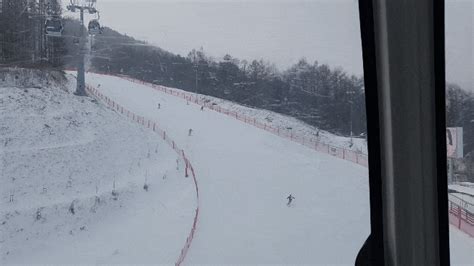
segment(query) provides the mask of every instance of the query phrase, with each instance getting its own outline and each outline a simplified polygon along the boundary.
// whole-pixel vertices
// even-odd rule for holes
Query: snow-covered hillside
[[[369,234],[369,208],[367,170],[361,166],[317,152],[300,145],[244,123],[225,115],[207,110],[201,111],[199,106],[191,104],[180,98],[160,93],[148,87],[114,77],[91,74],[87,80],[103,93],[129,110],[148,119],[156,121],[186,150],[198,176],[200,192],[200,217],[196,234],[185,263],[192,264],[222,264],[226,263],[241,264],[281,263],[286,264],[308,263],[313,264],[352,264],[359,249]],[[285,199],[291,192],[296,198],[293,207],[287,208]],[[187,135],[192,128],[192,136]]]
[[[76,97],[71,93],[74,88],[72,80],[66,81],[57,76],[57,83],[40,81],[42,75],[27,82],[10,74],[0,85],[1,194],[0,239],[0,264],[26,263],[59,264],[171,264],[175,262],[192,226],[196,201],[192,179],[183,177],[183,163],[176,165],[177,155],[156,134],[129,121],[126,117],[107,108],[104,103],[91,97]],[[103,94],[135,114],[154,121],[183,148],[192,162],[199,181],[199,217],[196,234],[183,264],[334,264],[353,265],[356,255],[369,233],[369,199],[367,169],[359,165],[318,152],[225,115],[205,109],[174,96],[117,77],[89,74],[86,80]],[[470,264],[473,260],[474,240],[452,226],[451,253],[454,264]],[[246,114],[270,122],[262,111],[248,109]],[[293,204],[287,208],[286,197],[291,193],[295,198]],[[293,123],[281,118],[272,118],[283,126]],[[146,179],[150,187],[147,193],[143,188]],[[116,195],[112,195],[114,183]]]
[[[233,102],[210,96],[198,94],[198,97],[208,104],[217,105],[231,111],[236,112],[245,116],[255,118],[258,122],[266,124],[274,128],[278,128],[283,132],[287,132],[296,136],[303,137],[307,139],[314,139],[319,142],[333,146],[367,154],[367,144],[366,139],[357,136],[353,137],[352,142],[350,138],[336,135],[324,130],[321,130],[293,117],[280,114],[272,111],[247,107]]]
[[[275,264],[343,264],[352,265],[356,254],[369,231],[367,170],[361,166],[317,152],[249,125],[225,115],[207,110],[201,111],[198,105],[189,104],[184,100],[120,78],[93,74],[88,76],[90,84],[100,88],[101,92],[135,113],[157,122],[185,146],[198,174],[201,194],[200,217],[196,235],[185,263],[192,264],[209,263],[256,264],[266,263]],[[452,226],[451,241],[452,261],[454,265],[464,265],[473,262],[472,252],[474,241],[468,236]],[[262,118],[263,111],[232,105],[240,110],[248,109],[247,114]],[[297,198],[291,209],[285,206],[285,198],[290,192]],[[281,124],[293,123],[281,118]],[[192,137],[187,134],[190,127],[193,131]]]
[[[367,142],[364,136],[353,136],[353,138],[336,135],[327,131],[319,129],[293,117],[274,112],[268,110],[248,107],[234,102],[206,95],[194,93],[171,87],[159,86],[175,93],[183,93],[189,96],[193,99],[198,99],[198,102],[209,107],[211,106],[215,109],[217,107],[231,113],[236,113],[244,117],[250,118],[257,123],[267,126],[287,135],[291,135],[299,139],[304,139],[313,141],[333,147],[354,151],[361,154],[367,155]],[[140,81],[131,79],[124,77],[125,78],[140,83]]]
[[[177,170],[177,155],[156,135],[125,119],[91,98],[74,96],[71,92],[74,88],[72,80],[66,80],[57,73],[21,70],[8,70],[0,74],[0,119],[1,169],[0,264],[19,263],[53,263],[57,264],[74,263],[152,263],[158,261],[165,263],[175,263],[192,223],[195,201],[192,182],[184,178],[182,170]],[[148,193],[143,189],[145,181],[149,188]]]

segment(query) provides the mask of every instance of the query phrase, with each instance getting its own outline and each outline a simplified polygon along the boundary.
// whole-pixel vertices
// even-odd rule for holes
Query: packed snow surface
[[[172,135],[178,143],[182,143],[196,169],[200,188],[200,219],[195,238],[185,264],[220,264],[224,263],[241,264],[342,264],[353,265],[358,250],[369,233],[369,209],[367,169],[355,164],[317,152],[219,113],[208,110],[200,111],[200,107],[179,98],[115,77],[91,74],[88,81],[103,93],[135,113],[156,121]],[[453,227],[451,237],[452,261],[454,265],[472,264],[473,239]],[[267,120],[268,111],[256,110],[220,100],[208,98],[224,107],[231,107],[238,111],[245,110],[247,115]],[[292,206],[287,208],[285,198],[290,192],[296,198]],[[278,125],[298,122],[277,115]],[[336,138],[331,140],[334,144],[340,141]],[[192,136],[188,136],[189,129],[193,130]],[[303,128],[301,123],[295,127]]]
[[[474,197],[474,183],[468,182],[459,182],[461,183],[453,184],[449,185],[449,189],[451,189],[463,194],[470,195],[473,197]]]
[[[186,151],[195,168],[200,188],[200,217],[197,232],[185,263],[194,264],[224,263],[243,264],[253,263],[314,264],[353,264],[356,255],[369,233],[369,207],[367,169],[343,160],[322,154],[226,116],[206,109],[201,112],[199,106],[191,104],[180,98],[158,92],[146,86],[133,83],[114,77],[90,74],[87,81],[113,100],[137,114],[158,122]],[[287,207],[286,198],[290,193],[296,198],[291,207]],[[192,136],[187,135],[192,128]]]
[[[230,111],[236,112],[241,115],[252,118],[261,123],[267,124],[273,128],[278,128],[282,132],[287,132],[296,136],[306,138],[307,140],[312,139],[328,145],[367,154],[367,143],[365,137],[355,136],[351,139],[350,137],[340,136],[336,135],[324,130],[321,130],[302,121],[293,117],[277,113],[272,111],[247,107],[230,101],[210,96],[198,94],[199,98],[208,104],[217,105]]]
[[[457,229],[456,227],[450,225],[450,247],[451,265],[474,265],[474,238]]]
[[[177,155],[154,134],[120,116],[92,98],[73,96],[71,82],[65,90],[46,86],[17,86],[16,82],[0,85],[0,136],[2,141],[0,243],[1,264],[26,263],[145,264],[174,263],[191,228],[196,202],[192,181],[183,177],[183,164],[176,165]],[[353,265],[357,252],[369,234],[369,198],[367,168],[310,149],[219,113],[207,110],[179,98],[116,77],[88,74],[88,82],[110,98],[134,113],[155,121],[185,150],[195,169],[200,187],[200,216],[195,237],[184,264],[336,264]],[[454,264],[472,264],[473,239],[451,227],[451,253]],[[248,110],[248,115],[268,120],[261,110]],[[291,206],[286,206],[286,197],[291,193],[295,198]],[[287,123],[283,117],[278,119],[283,126]],[[142,185],[149,184],[149,191],[145,192]]]
[[[474,213],[474,184],[469,182],[460,182],[458,183],[449,185],[449,189],[457,192],[451,192],[449,195],[449,199],[460,206],[461,206],[471,213]]]
[[[73,87],[72,81],[61,86],[53,86],[40,81],[26,82],[23,76],[30,76],[38,73],[22,73],[18,80],[8,78],[0,86],[1,193],[0,240],[0,264],[50,264],[83,263],[91,264],[104,263],[175,263],[191,226],[196,203],[192,182],[184,177],[182,170],[176,170],[178,156],[158,136],[125,119],[91,98],[74,96],[71,91]],[[145,182],[148,186],[148,193],[144,189]]]

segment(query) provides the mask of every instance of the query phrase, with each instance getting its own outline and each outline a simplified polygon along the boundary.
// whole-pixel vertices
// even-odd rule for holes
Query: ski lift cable
[[[301,91],[311,95],[313,96],[326,98],[330,98],[332,97],[328,95],[324,95],[308,91],[309,90],[302,89],[300,88]]]

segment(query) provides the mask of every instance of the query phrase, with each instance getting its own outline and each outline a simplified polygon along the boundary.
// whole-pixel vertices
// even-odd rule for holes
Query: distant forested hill
[[[252,61],[240,60],[229,55],[219,60],[208,56],[202,49],[192,50],[186,55],[177,55],[120,33],[109,28],[104,28],[103,34],[97,36],[91,41],[89,56],[91,70],[128,75],[132,77],[154,83],[217,97],[236,102],[247,106],[266,109],[292,116],[324,130],[346,136],[350,135],[352,120],[352,129],[354,136],[364,133],[366,127],[364,89],[362,77],[351,76],[341,69],[334,69],[327,65],[311,62],[301,59],[298,63],[283,71],[277,69],[271,63],[258,59]],[[474,150],[474,95],[454,84],[447,84],[447,126],[460,126],[464,128],[465,155]],[[65,54],[60,59],[68,69],[76,67],[79,48],[78,36],[81,28],[78,21],[65,18],[63,42]]]
[[[343,135],[350,135],[351,121],[354,135],[358,135],[365,132],[365,107],[363,89],[363,81],[361,77],[350,76],[341,69],[332,69],[327,65],[316,62],[308,62],[304,59],[285,71],[279,71],[270,63],[260,59],[254,60],[250,62],[227,55],[220,60],[210,57],[201,49],[191,51],[186,55],[177,55],[119,33],[109,28],[104,28],[103,34],[94,38],[91,51],[91,68],[96,71],[124,74],[146,81],[200,93],[233,101],[248,106],[266,109],[293,116],[319,128]]]

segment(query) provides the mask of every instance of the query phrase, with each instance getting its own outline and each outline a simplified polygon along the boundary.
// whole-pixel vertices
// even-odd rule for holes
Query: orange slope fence
[[[474,237],[474,205],[466,201],[455,195],[451,194],[449,196],[449,219],[451,224],[455,226],[460,230],[466,233],[472,237]]]
[[[321,142],[315,138],[311,138],[291,133],[286,130],[258,121],[256,119],[222,107],[217,105],[213,105],[204,99],[199,98],[196,94],[183,91],[159,85],[149,83],[128,77],[124,76],[115,76],[129,81],[138,84],[147,86],[161,92],[181,98],[185,100],[207,108],[209,109],[226,115],[274,134],[281,137],[300,144],[319,152],[325,153],[338,158],[352,162],[365,167],[368,167],[368,158],[367,154],[344,148],[335,146]]]
[[[95,88],[88,85],[85,89],[93,96],[102,101],[111,108],[135,122],[152,130],[160,135],[163,139],[180,157],[185,163],[184,173],[186,178],[187,177],[191,176],[193,180],[196,194],[197,205],[195,211],[193,224],[185,243],[175,264],[177,266],[181,265],[185,259],[194,237],[197,226],[199,214],[199,189],[195,172],[193,167],[186,155],[184,150],[179,148],[177,144],[173,141],[165,131],[159,128],[159,125],[155,122],[138,115],[125,108],[100,92]]]

